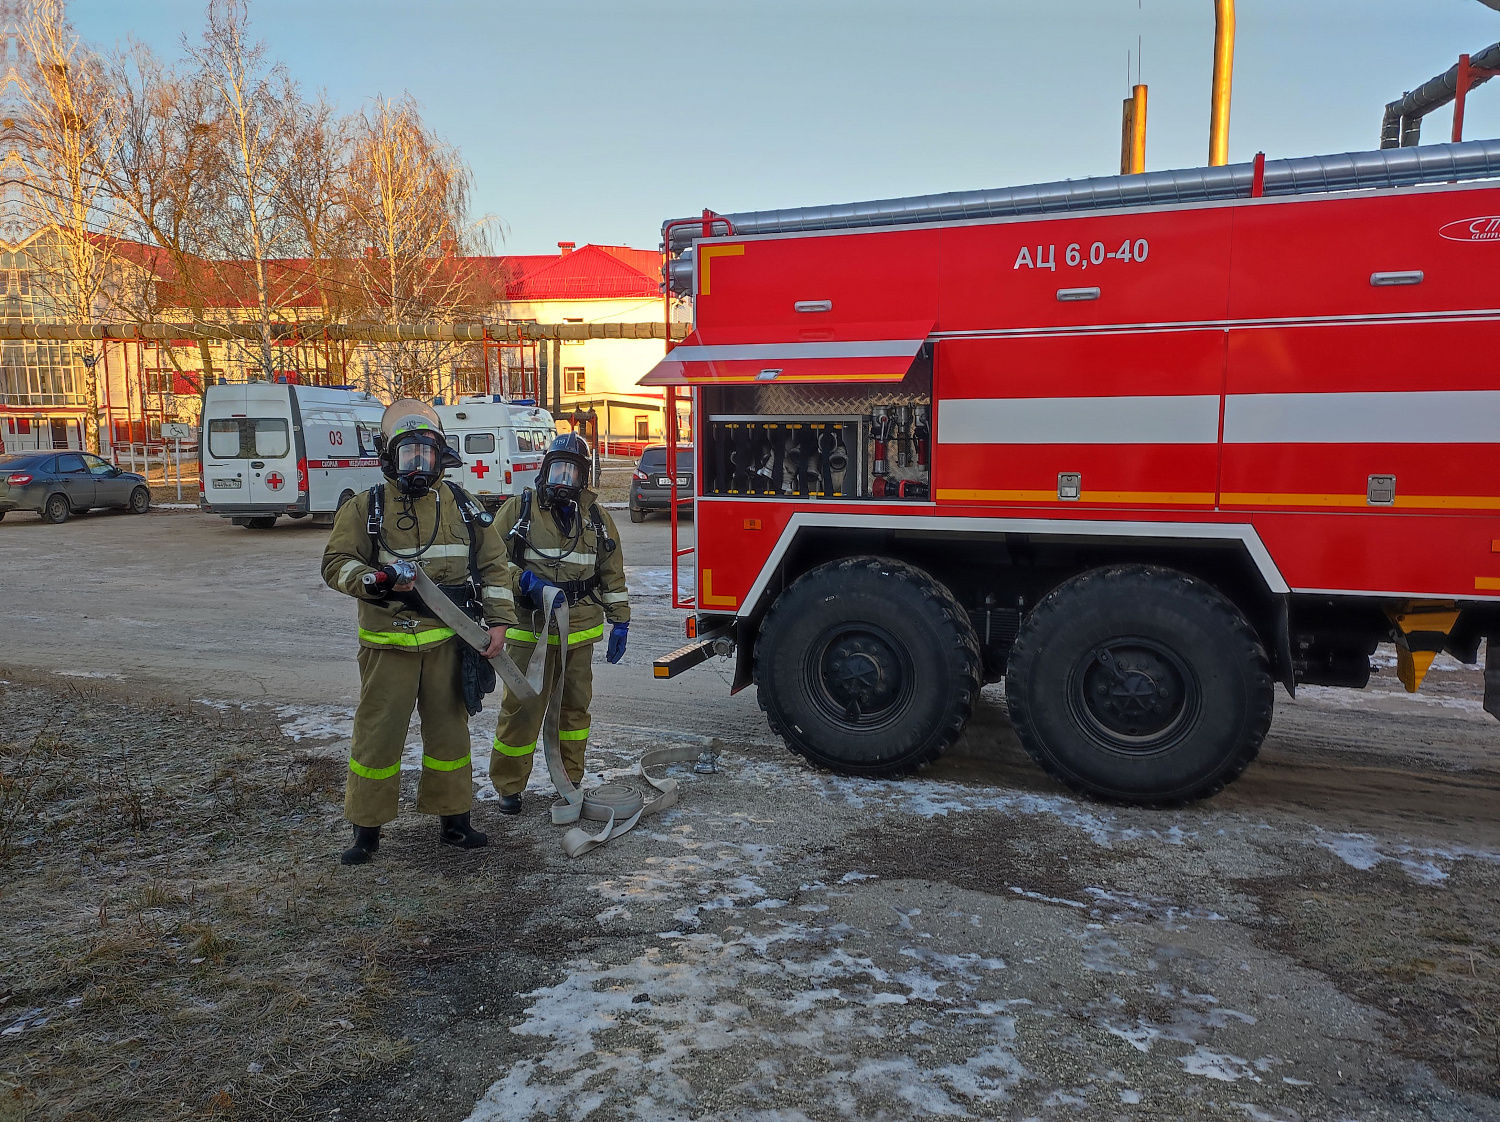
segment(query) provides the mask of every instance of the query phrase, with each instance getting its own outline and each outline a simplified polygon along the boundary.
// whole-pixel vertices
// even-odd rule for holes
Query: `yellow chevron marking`
[[[698,251],[700,256],[699,269],[700,295],[710,295],[710,263],[714,257],[743,256],[745,248],[744,244],[732,245],[700,246]]]

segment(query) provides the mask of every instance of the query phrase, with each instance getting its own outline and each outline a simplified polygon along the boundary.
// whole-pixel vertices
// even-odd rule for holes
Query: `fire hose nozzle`
[[[415,581],[417,573],[416,564],[407,560],[396,560],[385,566],[365,574],[361,579],[363,586],[371,593],[378,593],[387,586],[392,586]]]

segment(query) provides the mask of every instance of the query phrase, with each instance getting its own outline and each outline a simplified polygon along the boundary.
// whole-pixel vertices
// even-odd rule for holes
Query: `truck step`
[[[715,654],[715,647],[722,639],[697,640],[653,661],[653,676],[660,679],[669,679],[700,664]]]

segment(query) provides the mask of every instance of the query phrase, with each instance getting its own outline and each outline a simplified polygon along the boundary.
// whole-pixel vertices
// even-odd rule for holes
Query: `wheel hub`
[[[1140,639],[1115,639],[1095,647],[1081,659],[1075,671],[1075,708],[1095,733],[1119,746],[1141,749],[1158,747],[1182,722],[1197,692],[1180,660],[1156,642]]]
[[[893,642],[873,629],[858,628],[837,631],[822,646],[822,653],[809,668],[814,694],[830,714],[849,726],[863,727],[882,720],[900,706],[910,688],[911,675],[904,659]]]

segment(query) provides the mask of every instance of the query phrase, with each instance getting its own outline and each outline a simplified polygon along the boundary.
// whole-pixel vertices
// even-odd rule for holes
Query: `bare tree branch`
[[[356,274],[362,291],[365,318],[377,322],[449,322],[480,317],[487,303],[473,262],[463,255],[473,242],[475,231],[465,226],[472,175],[456,150],[435,136],[423,122],[415,103],[409,99],[376,101],[354,122],[349,202],[354,239],[362,250]],[[456,362],[462,350],[452,343],[416,340],[370,345],[368,376],[371,391],[390,396],[425,396],[431,392],[431,379]]]
[[[104,61],[80,40],[67,21],[62,0],[31,0],[18,25],[20,64],[15,82],[23,112],[10,126],[19,142],[16,150],[22,172],[21,211],[31,229],[47,231],[30,255],[55,307],[80,323],[94,323],[118,263],[114,248],[122,225],[109,191],[106,173],[120,143],[121,123],[111,96]],[[99,449],[100,396],[93,351],[85,357],[84,388],[88,403],[84,437],[89,448]]]

